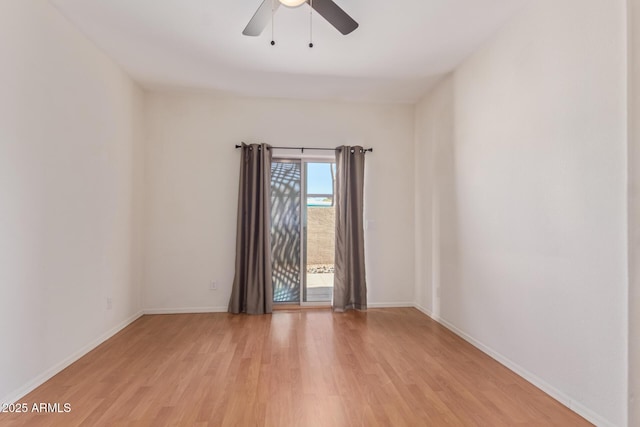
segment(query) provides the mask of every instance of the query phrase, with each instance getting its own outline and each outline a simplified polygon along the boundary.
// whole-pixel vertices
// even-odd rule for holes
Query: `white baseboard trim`
[[[422,306],[417,304],[414,304],[413,307],[420,311],[429,317],[436,321],[438,321],[438,319],[434,316],[430,310],[425,307]]]
[[[417,304],[413,304],[415,308],[422,312],[486,354],[541,390],[588,421],[600,427],[618,427],[612,423],[583,405],[575,401],[569,396],[506,357],[475,339],[452,324],[444,319],[433,315],[430,310]]]
[[[401,308],[414,307],[414,304],[409,302],[394,302],[392,303],[367,303],[367,308]]]
[[[227,306],[219,306],[217,307],[197,307],[175,308],[152,308],[143,310],[144,314],[148,315],[165,314],[186,314],[209,313],[220,313],[229,311]]]
[[[175,308],[156,308],[144,309],[143,311],[145,315],[169,314],[187,314],[210,313],[223,313],[228,311],[228,306],[219,306],[217,307],[197,307]],[[395,303],[368,303],[367,308],[401,308],[414,307],[414,304],[410,302],[399,302]],[[331,306],[327,305],[327,309]]]
[[[175,308],[154,308],[144,309],[143,311],[145,315],[167,314],[186,314],[209,313],[221,313],[229,311],[227,306],[219,306],[217,307],[197,307]],[[399,308],[414,307],[414,304],[409,302],[398,302],[396,303],[369,303],[367,308]]]
[[[20,400],[26,395],[50,379],[107,340],[142,316],[144,312],[140,311],[124,320],[94,340],[63,360],[36,377],[23,386],[6,396],[0,403],[14,403]]]

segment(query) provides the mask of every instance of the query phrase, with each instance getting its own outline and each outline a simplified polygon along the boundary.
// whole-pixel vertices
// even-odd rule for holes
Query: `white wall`
[[[630,278],[629,299],[629,362],[629,392],[630,396],[629,419],[629,425],[633,426],[640,425],[640,75],[638,71],[640,67],[640,0],[630,0],[629,27],[630,31],[629,44],[629,104],[630,108],[629,121],[629,271]]]
[[[413,107],[247,98],[231,98],[191,94],[149,93],[146,105],[146,125],[148,136],[146,147],[147,188],[146,209],[144,306],[152,310],[226,310],[234,274],[236,214],[240,153],[233,146],[241,142],[266,142],[279,146],[302,146],[334,147],[344,144],[374,146],[374,153],[368,154],[366,162],[365,218],[375,222],[375,229],[366,230],[367,278],[370,303],[411,303],[413,299]],[[208,282],[218,280],[219,291],[208,291]]]
[[[9,402],[19,397],[140,311],[139,268],[140,240],[134,226],[141,213],[140,195],[142,176],[139,169],[143,154],[141,141],[142,93],[130,80],[44,0],[0,1],[0,205],[0,326],[2,333],[0,352],[0,402]],[[113,310],[106,311],[106,297],[113,298]]]
[[[417,276],[417,301],[427,310],[435,311],[445,323],[511,366],[599,425],[626,425],[627,346],[626,121],[626,1],[622,0],[543,0],[531,3],[529,8],[473,57],[469,59],[416,108],[416,153],[427,172],[416,171],[417,202],[421,232],[416,265],[434,263],[432,271]]]

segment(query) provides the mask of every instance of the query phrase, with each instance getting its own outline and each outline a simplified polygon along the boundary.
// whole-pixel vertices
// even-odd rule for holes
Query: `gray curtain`
[[[271,181],[271,147],[266,144],[255,144],[247,145],[243,143],[242,147],[238,207],[235,271],[235,276],[228,311],[232,313],[263,314],[272,312],[273,295],[272,282],[270,215]]]
[[[343,146],[336,149],[336,182],[335,199],[336,207],[335,252],[335,261],[333,307],[335,311],[343,311],[351,309],[367,310],[364,245],[363,208],[364,174],[365,153],[363,148],[359,146]]]

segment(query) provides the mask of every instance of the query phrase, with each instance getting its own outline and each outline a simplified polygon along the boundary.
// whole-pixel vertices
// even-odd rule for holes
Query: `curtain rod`
[[[334,148],[330,148],[308,147],[281,147],[273,146],[270,148],[277,149],[282,149],[299,150],[303,153],[305,149],[308,150],[320,150],[335,151],[335,149]],[[373,152],[373,148],[367,148],[369,149],[364,149],[364,152]],[[242,148],[242,147],[243,146],[235,144],[235,149]]]

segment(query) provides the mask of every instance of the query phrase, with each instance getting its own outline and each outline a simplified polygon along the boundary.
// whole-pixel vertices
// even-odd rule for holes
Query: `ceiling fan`
[[[339,31],[345,36],[358,28],[358,23],[353,19],[332,0],[264,0],[255,13],[242,33],[248,36],[259,36],[266,27],[275,12],[281,4],[287,7],[293,8],[298,7],[305,3],[310,4],[314,11],[323,17]]]

